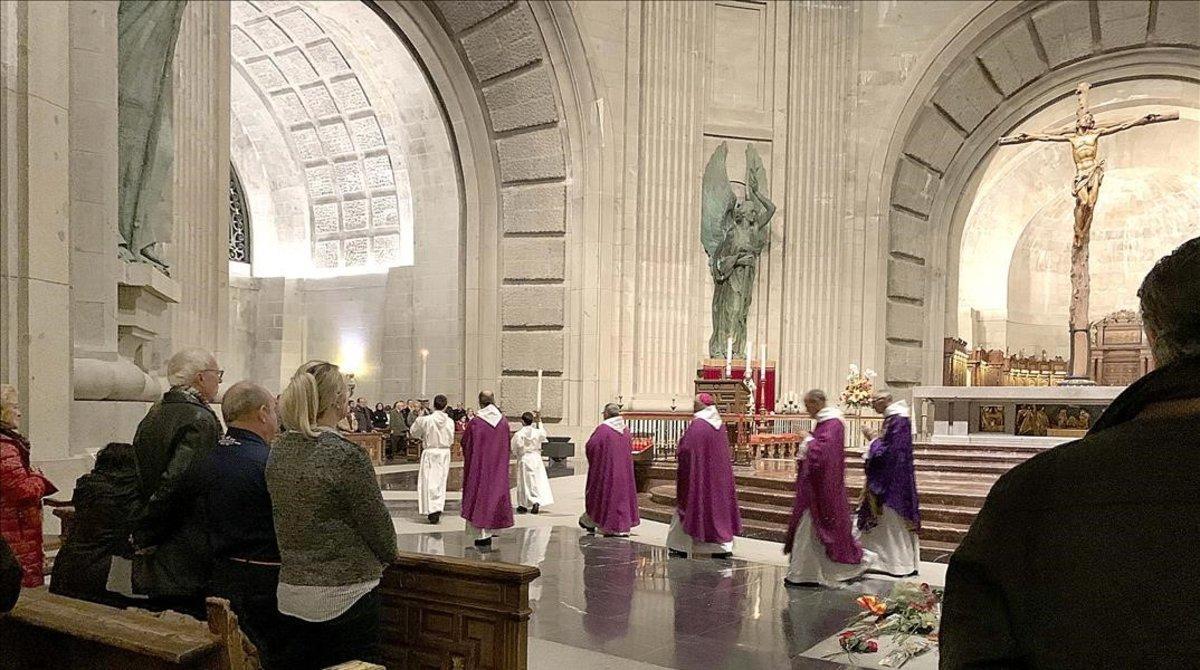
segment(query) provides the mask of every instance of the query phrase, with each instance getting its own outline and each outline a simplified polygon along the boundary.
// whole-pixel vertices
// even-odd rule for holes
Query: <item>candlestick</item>
[[[422,349],[420,352],[422,359],[421,393],[420,394],[421,399],[425,399],[427,397],[426,393],[427,389],[427,362],[429,353],[427,349]]]
[[[539,414],[542,406],[542,384],[543,372],[541,368],[537,372],[536,408]]]

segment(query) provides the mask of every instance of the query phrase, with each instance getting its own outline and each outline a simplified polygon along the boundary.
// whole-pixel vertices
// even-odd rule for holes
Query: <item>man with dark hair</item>
[[[539,412],[524,412],[521,417],[523,425],[512,438],[512,450],[518,457],[516,491],[517,512],[523,514],[527,512],[538,514],[542,506],[554,504],[545,465],[542,459],[542,444],[548,442],[547,434],[542,425]]]
[[[1189,611],[1200,598],[1200,580],[1194,578],[1193,532],[1200,527],[1200,505],[1197,501],[1197,474],[1200,470],[1200,238],[1194,238],[1157,263],[1138,290],[1144,326],[1157,367],[1119,395],[1083,439],[1053,448],[1014,468],[997,482],[949,565],[941,630],[941,668],[1016,667],[1061,668],[1159,668],[1194,667],[1200,640],[1200,626],[1173,622],[1170,612]]]
[[[466,536],[479,548],[491,546],[493,530],[514,526],[514,519],[509,486],[509,427],[504,415],[494,403],[494,395],[488,390],[479,393],[479,410],[468,424],[462,438],[464,480],[462,498],[461,515],[466,521]]]
[[[372,415],[370,407],[368,406],[365,398],[359,397],[353,408],[353,412],[356,418],[357,424],[357,432],[372,432],[373,428],[372,423]]]
[[[422,446],[418,476],[418,509],[420,514],[425,515],[431,524],[438,524],[445,507],[445,492],[451,458],[451,448],[454,437],[454,423],[445,412],[447,405],[447,397],[439,394],[434,399],[434,411],[419,417],[409,430],[412,438],[422,441]]]

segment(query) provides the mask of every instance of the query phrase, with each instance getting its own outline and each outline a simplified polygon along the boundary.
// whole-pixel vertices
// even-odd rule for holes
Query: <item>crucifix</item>
[[[1104,160],[1098,160],[1098,138],[1134,127],[1179,119],[1178,112],[1151,113],[1144,116],[1102,125],[1097,124],[1088,106],[1087,95],[1091,85],[1083,81],[1076,88],[1077,103],[1075,124],[1041,133],[1020,133],[999,138],[998,144],[1003,145],[1037,142],[1069,142],[1076,171],[1071,192],[1075,200],[1074,213],[1074,232],[1071,255],[1071,282],[1072,290],[1069,312],[1071,342],[1069,375],[1065,383],[1088,384],[1090,329],[1088,312],[1090,287],[1089,258],[1090,229],[1105,167]]]

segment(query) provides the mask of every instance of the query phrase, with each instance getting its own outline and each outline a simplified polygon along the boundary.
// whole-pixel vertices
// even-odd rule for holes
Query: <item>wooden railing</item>
[[[746,464],[760,459],[793,458],[800,439],[791,440],[785,438],[811,431],[814,421],[808,414],[763,414],[752,415],[740,414],[722,416],[729,427],[735,462]],[[623,415],[636,442],[650,441],[654,461],[674,462],[678,442],[693,418],[691,412],[627,412]],[[878,431],[882,424],[882,417],[868,410],[866,414],[849,414],[845,415],[847,448],[864,447],[865,439],[861,433],[864,426]],[[784,439],[775,440],[768,436],[777,436]]]

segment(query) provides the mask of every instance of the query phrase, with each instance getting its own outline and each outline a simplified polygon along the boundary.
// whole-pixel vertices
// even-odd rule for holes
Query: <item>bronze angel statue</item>
[[[747,327],[747,317],[754,289],[758,257],[770,239],[770,222],[777,208],[766,195],[767,185],[766,173],[761,158],[751,145],[746,148],[746,166],[745,199],[738,199],[727,176],[726,161],[728,146],[723,141],[709,160],[703,177],[701,212],[701,242],[709,258],[709,266],[714,282],[712,305],[713,332],[709,344],[709,357],[724,358],[728,338],[732,338],[734,352],[744,352]]]

